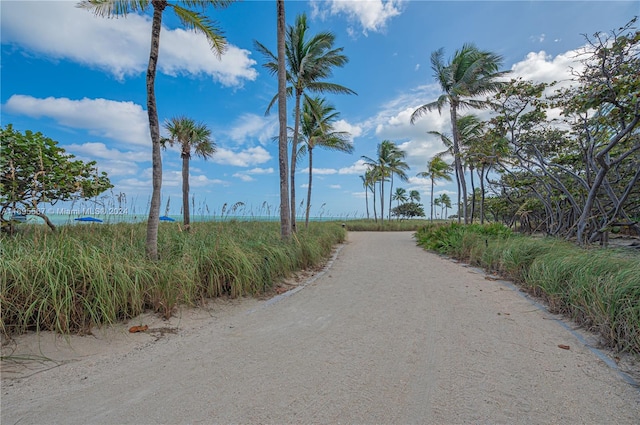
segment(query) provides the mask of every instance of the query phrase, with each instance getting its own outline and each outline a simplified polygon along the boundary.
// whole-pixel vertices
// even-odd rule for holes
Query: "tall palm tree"
[[[287,149],[288,145],[287,128],[286,98],[287,96],[286,79],[287,75],[286,70],[286,32],[285,9],[283,0],[277,0],[277,67],[276,71],[278,79],[278,106],[279,128],[279,139],[278,143],[279,149],[280,202],[281,239],[288,240],[291,235],[290,207],[289,200],[288,173],[288,157]]]
[[[431,181],[431,221],[433,221],[434,203],[434,188],[436,180],[442,180],[451,181],[452,179],[450,175],[451,169],[450,165],[445,162],[440,156],[436,155],[429,162],[427,166],[427,171],[421,172],[417,174],[418,177],[429,178]]]
[[[476,97],[496,92],[504,83],[497,81],[498,77],[505,75],[509,71],[498,71],[503,61],[501,56],[491,52],[478,49],[475,45],[468,43],[455,52],[448,64],[444,62],[444,50],[440,48],[431,54],[431,67],[443,93],[437,100],[423,105],[414,111],[411,117],[412,124],[420,117],[430,111],[437,109],[440,114],[443,107],[448,104],[453,135],[453,149],[456,177],[464,200],[463,205],[464,223],[469,222],[466,210],[466,188],[460,155],[460,139],[458,131],[457,118],[458,109],[471,108],[487,108],[490,102],[476,99]]]
[[[420,202],[421,198],[419,191],[415,190],[411,190],[409,193],[409,201],[412,202]]]
[[[190,30],[194,30],[205,35],[213,52],[220,58],[226,48],[226,40],[222,35],[220,29],[203,13],[208,6],[220,8],[230,5],[233,0],[221,0],[183,1],[171,2],[164,0],[83,0],[77,6],[86,9],[101,17],[113,17],[126,16],[130,13],[143,13],[151,7],[153,12],[151,35],[151,45],[146,76],[147,105],[150,133],[152,144],[152,184],[153,188],[147,225],[146,246],[146,255],[152,260],[158,260],[158,246],[157,242],[160,211],[160,206],[162,174],[160,131],[155,94],[155,79],[159,50],[163,11],[170,7],[184,26]],[[203,12],[192,10],[197,5]]]
[[[317,97],[311,98],[305,97],[301,119],[301,136],[304,142],[299,151],[300,156],[305,155],[307,152],[309,156],[309,173],[308,188],[305,218],[305,227],[308,227],[311,202],[313,166],[313,151],[315,147],[319,147],[331,150],[349,153],[353,152],[353,146],[349,140],[349,132],[334,131],[333,123],[339,116],[339,112],[336,111],[334,106],[326,102],[326,99]]]
[[[188,231],[190,227],[189,192],[189,162],[193,154],[204,159],[210,158],[216,151],[215,143],[211,138],[211,131],[204,123],[197,123],[192,119],[185,117],[175,117],[165,123],[165,127],[171,137],[161,139],[161,144],[164,149],[167,145],[172,146],[179,143],[181,149],[182,169],[183,220],[185,229]]]
[[[353,90],[337,84],[323,81],[332,76],[333,67],[342,67],[348,62],[348,58],[342,52],[344,48],[334,48],[335,36],[332,32],[322,32],[309,37],[306,14],[302,14],[297,17],[294,26],[289,26],[286,37],[287,80],[290,85],[287,89],[287,94],[295,96],[294,117],[294,131],[291,152],[290,173],[291,221],[292,231],[296,232],[295,191],[295,175],[298,150],[298,140],[302,97],[305,92],[323,93],[356,94]],[[263,65],[273,73],[277,70],[277,57],[262,44],[256,41],[254,46],[270,61]],[[266,112],[268,114],[272,106],[278,100],[276,95],[268,106]]]
[[[367,190],[370,190],[372,193],[372,201],[373,209],[374,221],[377,222],[377,218],[376,195],[376,188],[375,188],[378,177],[377,168],[373,166],[369,165],[367,170],[365,172],[365,179]]]

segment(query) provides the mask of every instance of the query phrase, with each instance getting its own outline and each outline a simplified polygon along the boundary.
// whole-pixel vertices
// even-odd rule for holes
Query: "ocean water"
[[[148,214],[87,214],[83,215],[79,214],[51,214],[47,216],[53,224],[57,226],[66,225],[82,225],[101,224],[90,221],[80,221],[75,219],[89,217],[100,220],[104,223],[125,223],[146,222],[148,218]],[[191,222],[224,221],[230,221],[234,220],[241,221],[279,221],[280,216],[257,216],[245,215],[241,216],[233,215],[191,215]],[[344,220],[344,217],[311,217],[310,220],[315,221],[329,221]],[[44,220],[36,216],[28,216],[26,223],[39,224],[45,224]],[[175,221],[175,223],[182,223],[182,215],[169,215],[167,216]],[[298,220],[304,220],[304,217],[299,217]]]

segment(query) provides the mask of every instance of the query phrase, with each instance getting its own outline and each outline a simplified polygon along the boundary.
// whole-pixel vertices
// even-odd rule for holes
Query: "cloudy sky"
[[[574,52],[586,43],[584,35],[618,28],[640,13],[640,1],[474,1],[336,0],[330,1],[285,1],[287,22],[291,24],[299,13],[307,13],[311,32],[332,31],[350,61],[344,68],[335,70],[333,81],[357,91],[357,96],[333,95],[328,98],[341,114],[336,128],[351,132],[355,149],[353,154],[317,151],[314,155],[312,215],[351,217],[365,214],[364,193],[359,175],[364,173],[361,155],[374,157],[377,144],[386,139],[396,142],[407,153],[410,181],[400,185],[408,190],[417,189],[428,204],[429,182],[414,177],[443,146],[426,132],[433,130],[445,132],[450,128],[447,114],[430,113],[411,126],[408,118],[416,108],[440,95],[428,61],[432,51],[444,47],[446,58],[468,41],[504,56],[504,67],[515,75],[538,81],[569,80],[569,68],[576,65]],[[147,122],[145,78],[150,36],[150,15],[130,15],[125,19],[101,19],[67,1],[1,1],[1,124],[12,124],[18,130],[40,131],[80,159],[97,161],[99,169],[108,173],[116,194],[125,192],[130,210],[146,210],[151,191],[150,139]],[[277,144],[271,140],[277,133],[277,116],[263,114],[277,87],[277,82],[262,66],[264,59],[254,48],[254,39],[276,51],[275,1],[245,1],[221,10],[209,10],[209,16],[223,29],[230,48],[220,60],[212,54],[203,36],[183,30],[169,9],[165,14],[156,86],[160,122],[183,115],[204,123],[212,130],[218,151],[210,160],[192,159],[190,181],[197,212],[220,213],[223,205],[244,202],[244,214],[263,215],[267,204],[273,216],[279,203]],[[167,150],[164,154],[163,211],[170,198],[170,214],[180,214],[181,163],[178,150]],[[306,197],[307,158],[300,164],[296,187],[298,203]],[[436,193],[454,193],[453,184],[437,186]]]

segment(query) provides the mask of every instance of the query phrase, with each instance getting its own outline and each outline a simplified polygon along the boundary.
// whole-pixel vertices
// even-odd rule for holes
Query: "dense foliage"
[[[319,265],[331,254],[334,245],[344,240],[347,232],[337,223],[312,223],[287,242],[280,238],[278,224],[273,222],[205,222],[193,224],[191,233],[183,232],[177,224],[163,223],[160,235],[160,261],[151,261],[144,256],[144,224],[106,224],[83,226],[64,226],[57,234],[46,233],[41,226],[34,225],[12,238],[0,239],[0,309],[2,313],[2,332],[9,334],[33,330],[52,330],[62,332],[84,332],[94,326],[134,317],[149,309],[169,318],[180,305],[196,306],[206,298],[222,296],[236,297],[264,293],[279,280],[295,271]]]
[[[43,208],[43,204],[54,205],[58,202],[92,198],[112,187],[106,173],[98,172],[95,161],[85,162],[74,159],[74,155],[68,154],[56,142],[40,133],[34,133],[28,130],[23,134],[9,125],[0,129],[0,221],[3,230],[13,233],[13,223],[12,218],[16,215],[22,216],[33,215],[43,218],[52,230],[56,227],[49,221],[47,208]]]

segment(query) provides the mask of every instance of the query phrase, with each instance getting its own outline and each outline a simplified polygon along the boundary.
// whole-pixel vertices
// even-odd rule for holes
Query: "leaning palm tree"
[[[450,165],[445,162],[441,157],[436,155],[429,162],[427,166],[427,171],[421,172],[417,174],[418,177],[429,178],[431,181],[431,216],[430,220],[433,221],[434,205],[434,188],[436,180],[441,180],[451,181],[450,173],[451,169]]]
[[[309,154],[309,175],[305,217],[305,227],[308,227],[311,203],[312,182],[313,168],[313,152],[314,148],[319,147],[326,149],[348,153],[353,152],[353,146],[349,139],[350,135],[348,132],[334,131],[333,123],[340,116],[333,105],[327,103],[325,99],[317,97],[312,98],[306,97],[304,101],[301,119],[301,136],[304,143],[299,150],[299,156]]]
[[[158,260],[158,233],[162,176],[162,169],[160,135],[160,130],[155,95],[155,80],[159,49],[163,11],[170,7],[184,26],[191,30],[204,34],[208,41],[213,52],[220,58],[226,48],[226,40],[222,35],[220,29],[203,13],[208,6],[219,7],[227,7],[233,0],[213,0],[168,2],[167,0],[83,0],[77,6],[88,10],[101,17],[115,17],[126,16],[130,13],[143,13],[151,7],[153,11],[151,34],[151,46],[146,77],[147,105],[150,133],[152,144],[152,182],[153,188],[147,225],[146,246],[146,255],[153,260]],[[195,6],[201,8],[202,12],[191,10]]]
[[[292,230],[296,232],[295,189],[295,175],[298,150],[298,141],[302,96],[307,92],[324,93],[355,94],[353,90],[337,84],[324,81],[332,76],[333,67],[342,67],[348,62],[348,58],[342,52],[344,48],[334,48],[335,36],[332,32],[322,32],[309,37],[306,14],[302,14],[297,17],[294,26],[289,26],[286,37],[287,81],[291,85],[287,87],[287,95],[295,95],[294,118],[294,129],[291,152],[290,172],[291,222]],[[263,66],[273,73],[277,72],[277,57],[262,44],[256,41],[254,46],[269,60]],[[276,95],[267,107],[266,114],[278,99]]]
[[[443,107],[448,104],[453,135],[453,146],[454,162],[458,184],[462,191],[462,198],[466,200],[466,188],[460,155],[460,140],[457,123],[458,109],[469,108],[487,108],[490,102],[476,99],[477,97],[495,92],[504,84],[496,80],[508,72],[498,70],[502,63],[502,57],[492,52],[479,50],[474,44],[466,44],[455,52],[449,63],[444,63],[444,52],[442,48],[432,53],[431,58],[431,67],[443,93],[437,100],[423,105],[414,111],[411,117],[412,124],[424,114],[435,109],[440,113]],[[465,225],[468,221],[466,209],[466,202],[462,202]]]
[[[165,149],[168,144],[170,146],[179,145],[181,150],[182,168],[183,219],[184,227],[188,231],[190,227],[189,192],[189,162],[193,154],[204,159],[210,158],[216,151],[215,143],[211,138],[211,131],[204,123],[197,123],[192,119],[185,117],[176,117],[165,123],[165,127],[171,137],[161,139],[161,144]]]

